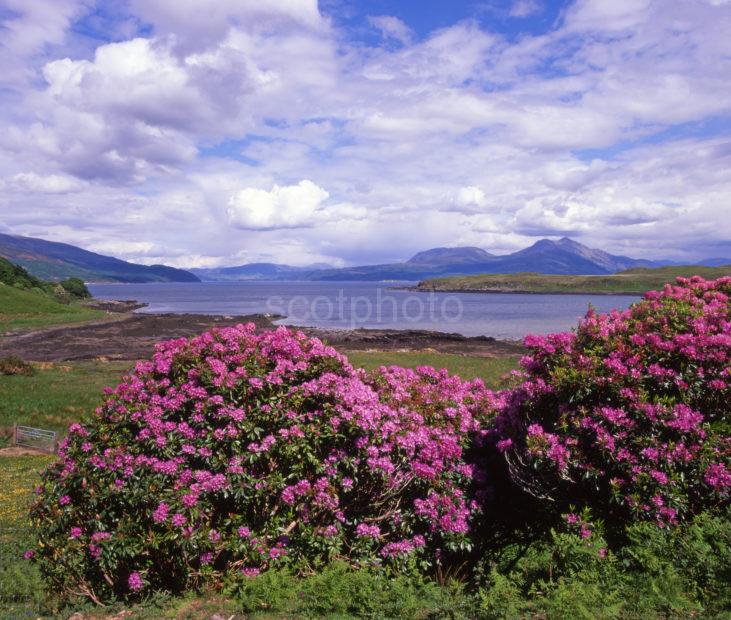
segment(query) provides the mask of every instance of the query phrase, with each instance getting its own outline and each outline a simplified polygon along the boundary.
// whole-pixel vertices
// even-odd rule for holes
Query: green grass
[[[69,424],[92,412],[94,408],[100,404],[103,387],[117,384],[122,373],[131,366],[131,362],[77,362],[51,365],[47,364],[35,365],[36,371],[32,376],[0,376],[0,431],[4,431],[4,436],[8,436],[13,423],[19,423],[62,432],[66,430]]]
[[[420,282],[418,286],[420,290],[470,291],[507,293],[514,292],[553,294],[642,294],[649,290],[660,289],[667,282],[673,282],[677,276],[688,277],[699,275],[707,279],[714,279],[725,276],[731,276],[731,265],[720,267],[685,266],[663,267],[654,269],[648,268],[637,268],[611,275],[592,276],[568,275],[552,275],[532,273],[504,274],[488,274],[431,279]]]
[[[0,334],[16,330],[24,330],[49,326],[87,321],[103,317],[105,313],[75,303],[69,304],[61,304],[40,290],[23,290],[0,283]]]
[[[505,357],[491,358],[424,352],[350,352],[348,357],[353,365],[368,370],[372,370],[384,365],[396,365],[409,368],[414,368],[418,366],[432,366],[438,369],[445,368],[452,374],[456,374],[465,379],[481,378],[489,387],[498,387],[503,376],[518,366],[518,357]]]
[[[53,457],[39,456],[23,456],[25,457],[0,458],[0,618],[34,618],[38,616],[37,610],[44,605],[45,591],[36,567],[22,558],[23,552],[30,547],[30,533],[27,520],[27,511],[32,495],[32,491],[39,479],[38,471],[53,461]]]

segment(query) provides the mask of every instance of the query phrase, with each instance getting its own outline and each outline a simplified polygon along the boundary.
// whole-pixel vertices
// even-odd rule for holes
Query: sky
[[[634,257],[682,260],[731,256],[731,0],[78,0],[0,0],[0,231],[65,242],[135,262],[209,268],[255,262],[346,265],[397,261],[434,246],[477,246],[498,254],[514,251],[543,238],[567,236],[591,246]]]

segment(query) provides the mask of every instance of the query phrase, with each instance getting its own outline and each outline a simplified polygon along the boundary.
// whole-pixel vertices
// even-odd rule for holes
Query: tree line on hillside
[[[22,267],[0,257],[0,283],[24,290],[37,290],[52,297],[59,302],[68,304],[73,301],[91,298],[91,294],[83,281],[78,278],[68,278],[59,282],[51,282],[42,280],[30,274]]]

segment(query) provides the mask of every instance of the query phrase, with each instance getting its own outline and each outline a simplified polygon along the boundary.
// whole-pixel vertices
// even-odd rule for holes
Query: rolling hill
[[[23,267],[32,275],[47,280],[61,280],[72,277],[79,278],[85,281],[125,282],[130,283],[159,282],[196,282],[200,279],[190,272],[162,265],[140,265],[85,250],[69,244],[54,242],[35,238],[4,234],[0,234],[0,256]]]

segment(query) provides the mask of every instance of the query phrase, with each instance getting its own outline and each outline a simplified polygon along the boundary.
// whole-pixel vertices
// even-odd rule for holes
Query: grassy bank
[[[610,275],[598,276],[552,275],[532,273],[504,274],[488,274],[469,276],[460,276],[432,279],[420,282],[416,288],[420,290],[509,293],[578,294],[618,294],[639,295],[651,290],[659,289],[667,282],[673,282],[677,276],[688,277],[699,275],[707,279],[714,279],[725,276],[731,276],[731,265],[720,267],[681,266],[680,267],[638,268]]]
[[[69,424],[92,412],[100,403],[103,387],[116,384],[123,371],[130,367],[130,362],[111,362],[91,361],[89,362],[72,362],[60,364],[43,364],[35,366],[35,373],[31,376],[14,375],[10,376],[0,376],[0,431],[6,440],[14,423],[24,424],[61,432],[65,431]]]
[[[32,329],[64,324],[77,323],[96,319],[106,316],[103,312],[86,307],[78,303],[61,304],[42,291],[38,290],[24,290],[2,284],[0,284],[0,335],[11,331]]]

